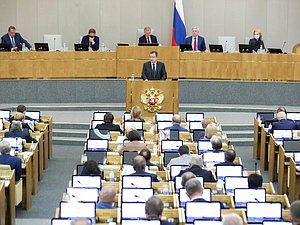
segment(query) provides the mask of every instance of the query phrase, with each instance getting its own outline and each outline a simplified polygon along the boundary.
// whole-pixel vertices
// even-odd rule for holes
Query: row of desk
[[[270,182],[278,181],[278,194],[288,194],[290,202],[300,199],[300,171],[296,169],[296,164],[291,154],[285,152],[283,145],[277,145],[273,136],[267,132],[263,124],[254,117],[254,135],[253,158],[256,160],[260,160],[260,165],[262,170],[268,170],[268,174]],[[293,136],[295,137],[299,136],[299,131],[293,131]]]
[[[129,78],[133,73],[137,77],[141,77],[142,66],[145,61],[149,60],[149,52],[154,50],[158,51],[159,56],[159,60],[165,63],[169,78],[196,79],[240,80],[267,81],[300,81],[300,77],[298,75],[300,71],[300,54],[251,54],[229,53],[211,53],[189,52],[180,52],[178,47],[170,47],[166,46],[156,47],[141,46],[137,47],[118,46],[116,51],[110,52],[8,52],[0,52],[0,79],[66,79],[89,78]]]
[[[32,144],[26,143],[24,147],[23,152],[17,155],[22,159],[22,200],[20,205],[23,209],[27,210],[32,207],[32,195],[38,194],[38,182],[43,179],[43,171],[48,168],[48,161],[52,156],[52,125],[53,121],[52,116],[41,116],[41,122],[35,125],[35,132],[31,134],[39,141],[33,145],[33,150],[30,149]],[[0,225],[14,225],[15,223],[16,212],[15,199],[15,176],[14,171],[6,171],[0,170],[0,215],[5,214],[5,220],[4,222],[0,216]],[[1,198],[1,181],[6,180],[9,176],[9,185],[5,185],[5,194],[7,205],[4,209],[1,206],[2,201]],[[0,136],[4,136],[5,131],[1,131]],[[5,128],[9,127],[8,123],[4,124]]]

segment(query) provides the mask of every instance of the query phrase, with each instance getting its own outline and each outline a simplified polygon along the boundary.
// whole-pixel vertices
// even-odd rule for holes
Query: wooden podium
[[[153,117],[156,112],[169,112],[178,113],[179,103],[178,98],[179,88],[179,84],[178,80],[174,81],[173,80],[157,81],[132,80],[131,80],[126,80],[126,111],[130,111],[133,106],[138,106],[142,109],[142,113],[144,117]]]

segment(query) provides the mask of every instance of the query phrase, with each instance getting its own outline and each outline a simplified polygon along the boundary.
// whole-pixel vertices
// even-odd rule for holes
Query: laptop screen
[[[159,121],[161,122],[157,122],[157,129],[159,130],[163,130],[168,127],[170,127],[174,124],[172,122],[168,121]]]
[[[295,121],[299,121],[300,119],[300,112],[288,112],[287,115],[287,119],[290,119]]]
[[[263,122],[267,120],[272,120],[274,117],[274,113],[272,112],[257,112],[257,117],[255,118],[260,118]]]
[[[102,120],[92,120],[91,123],[91,129],[95,129],[98,124],[102,124],[105,122]]]
[[[213,167],[215,164],[224,162],[225,160],[225,152],[204,152],[203,155],[203,161],[205,166],[209,167]]]
[[[101,165],[105,164],[107,155],[107,152],[105,151],[93,151],[87,150],[83,152],[85,153],[87,157],[87,161],[92,160],[96,161],[99,164],[103,164]]]
[[[265,220],[281,220],[282,216],[282,207],[281,203],[277,202],[267,202],[263,203],[259,202],[251,202],[247,203],[247,217],[248,223],[261,223]]]
[[[226,178],[225,176],[225,184],[226,194],[229,195],[234,195],[234,189],[237,188],[248,188],[248,178],[246,177],[231,177],[227,176]]]
[[[199,129],[197,130],[202,129],[203,129],[202,122],[200,121],[190,121],[189,124],[189,129],[191,132],[196,129]]]
[[[211,142],[209,140],[205,140],[203,141],[198,141],[198,153],[200,154],[204,152],[209,150],[213,150]]]
[[[125,112],[124,115],[124,121],[129,120],[131,119],[131,115],[130,112]]]
[[[107,112],[94,112],[93,115],[93,120],[100,120],[104,121],[104,117]]]
[[[5,119],[1,118],[0,119],[0,130],[3,130],[4,126],[3,121]]]
[[[137,129],[138,130],[143,130],[143,121],[125,121],[124,123],[124,127],[125,131],[128,127],[133,127]]]
[[[278,144],[282,144],[282,142],[280,141],[287,140],[292,140],[292,130],[274,130],[273,133],[274,138],[276,143]]]
[[[170,121],[171,123],[174,114],[172,113],[156,113],[156,122],[165,121]]]
[[[255,189],[241,188],[236,188],[235,187],[234,192],[235,208],[245,208],[247,202],[265,202],[266,200],[266,192],[264,188]]]
[[[179,157],[178,152],[169,152],[165,151],[164,154],[164,158],[163,156],[164,161],[164,165],[165,167],[169,164],[170,160],[174,158]]]
[[[95,150],[106,151],[108,150],[109,142],[108,140],[103,140],[87,139],[87,150]]]
[[[204,118],[204,113],[186,113],[186,120],[187,122],[194,121],[202,121]]]
[[[161,224],[160,220],[122,220],[122,225],[159,225]]]
[[[81,217],[92,218],[94,219],[96,215],[96,203],[94,202],[60,202],[60,213],[62,218],[72,218]]]
[[[205,137],[205,129],[194,129],[193,132],[193,140],[194,142],[198,142],[199,141]]]
[[[100,189],[101,187],[101,176],[85,176],[73,175],[72,178],[72,187],[90,188],[96,188]]]
[[[94,129],[90,129],[89,132],[89,139],[103,139],[110,140],[110,131],[108,130],[102,130]]]
[[[121,206],[121,218],[124,219],[131,219],[144,218],[146,217],[145,212],[145,203],[131,203],[123,202]]]
[[[194,225],[221,225],[223,224],[222,221],[218,221],[204,220],[195,220],[194,223]]]
[[[29,117],[34,120],[38,122],[40,121],[40,111],[26,111],[25,114],[25,116]]]
[[[300,140],[285,140],[287,141],[283,141],[283,145],[285,152],[297,152],[299,151],[300,153]]]
[[[186,206],[186,202],[189,202],[190,200],[186,193],[186,189],[182,188],[180,189],[179,190],[179,197],[180,207],[184,208]],[[205,188],[204,190],[203,188],[203,193],[202,198],[209,202],[211,201],[212,197],[211,189],[209,188]]]
[[[175,178],[175,185],[176,193],[180,192],[179,191],[179,189],[183,188],[181,184],[182,178],[183,177],[178,176],[176,177]],[[203,188],[204,186],[204,182],[203,177],[196,177],[197,181],[198,179],[201,184]]]
[[[300,165],[300,152],[296,152],[298,153],[294,153],[293,158],[294,156],[294,160],[298,166],[299,163]]]
[[[170,168],[170,174],[172,179],[174,179],[178,174],[179,176],[180,171],[183,170],[184,170],[190,166],[186,165],[183,165],[185,166],[179,165],[171,165]]]
[[[152,181],[151,176],[123,176],[122,179],[122,187],[125,188],[152,188]]]
[[[183,145],[183,141],[181,140],[175,140],[177,141],[171,140],[162,140],[161,143],[161,152],[169,151],[178,152],[179,148]]]
[[[266,225],[292,225],[292,223],[288,221],[263,221],[263,223],[261,224]]]
[[[51,225],[71,225],[71,223],[72,219],[68,218],[53,218],[51,221]],[[90,225],[91,223],[92,225],[92,220],[88,219]]]
[[[136,188],[123,188],[122,191],[122,202],[145,202],[151,197],[154,195],[154,190],[151,188],[144,189]]]
[[[242,177],[243,175],[243,166],[241,165],[230,166],[222,165],[217,165],[216,168],[216,173],[217,179],[222,179],[223,181],[225,177],[228,176]]]
[[[9,110],[0,110],[0,118],[2,118],[7,121],[9,121],[10,117],[10,115],[11,111]]]
[[[186,202],[186,221],[187,223],[191,223],[196,219],[219,220],[218,221],[221,219],[221,206],[220,202]]]
[[[95,188],[89,188],[74,187],[70,188],[67,188],[66,193],[66,201],[77,201],[82,202],[80,201],[89,202],[97,202],[98,200],[99,193],[99,189]]]
[[[1,139],[4,141],[5,141],[9,142],[11,149],[15,151],[22,151],[23,147],[22,137],[21,139],[21,137],[7,138],[5,137]]]

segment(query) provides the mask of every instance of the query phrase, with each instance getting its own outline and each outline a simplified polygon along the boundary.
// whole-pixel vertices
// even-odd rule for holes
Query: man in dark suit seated
[[[163,130],[179,130],[181,132],[188,132],[188,130],[180,126],[181,120],[181,119],[180,115],[176,114],[172,117],[172,123],[173,125],[169,127],[167,127]]]
[[[270,131],[270,133],[273,133],[274,130],[295,130],[296,128],[296,123],[292,120],[288,120],[285,112],[281,111],[282,112],[278,112],[277,115],[278,122],[274,122]]]
[[[27,129],[27,131],[22,129],[22,123],[19,121],[13,121],[11,127],[11,131],[5,133],[5,137],[11,138],[18,137],[22,138],[22,139],[26,140],[27,143],[32,143],[30,142],[36,143],[37,141],[36,139],[31,137],[29,132]]]
[[[23,42],[27,48],[31,50],[33,50],[32,46],[24,39],[23,38],[20,34],[16,32],[16,28],[14,26],[10,26],[8,29],[8,33],[2,36],[1,39],[1,43],[4,44],[10,44],[11,50],[12,51],[16,51],[21,50],[18,48]]]
[[[192,30],[192,36],[190,36],[185,39],[185,43],[187,44],[191,44],[194,52],[195,51],[207,52],[205,41],[204,37],[200,36],[199,33],[199,28],[195,27],[193,27]]]
[[[229,149],[225,151],[225,162],[219,163],[214,166],[216,166],[220,165],[235,166],[236,164],[234,163],[235,157],[236,159],[236,154],[235,150],[231,149]]]
[[[99,124],[94,128],[96,129],[103,130],[114,131],[121,132],[119,133],[123,134],[123,132],[120,127],[119,125],[113,124],[114,117],[112,113],[111,112],[107,112],[104,116],[104,122],[103,124]]]
[[[84,44],[89,46],[89,50],[92,51],[98,51],[99,49],[99,45],[100,39],[97,35],[96,37],[96,33],[95,29],[91,28],[90,30],[89,28],[88,35],[86,35],[82,37],[81,44]]]
[[[18,105],[16,110],[18,114],[19,113],[20,113],[24,114],[24,119],[27,120],[32,120],[32,118],[28,116],[25,115],[26,111],[27,111],[27,109],[25,105]],[[11,123],[14,119],[14,115],[11,115],[10,119],[9,120]]]
[[[248,188],[254,189],[257,188],[261,188],[263,184],[263,177],[261,175],[257,174],[250,174],[248,177]]]
[[[162,201],[159,197],[155,196],[151,196],[146,202],[145,206],[145,210],[146,218],[152,220],[160,220],[160,224],[163,225],[175,225],[175,223],[164,221],[161,220],[162,214],[164,209],[164,205]]]
[[[20,180],[22,171],[21,164],[22,166],[22,162],[20,158],[16,156],[11,156],[10,154],[11,148],[9,142],[5,141],[1,141],[0,144],[0,154],[1,152],[0,159],[0,164],[5,165],[9,165],[11,168],[11,170],[15,170],[15,180],[18,181]]]
[[[195,174],[197,176],[202,176],[205,183],[206,182],[215,182],[215,178],[213,176],[212,172],[204,169],[202,168],[203,166],[203,161],[201,156],[197,155],[194,155],[190,157],[189,168],[185,169],[186,170],[181,170],[178,176],[182,176],[183,174],[187,172],[191,172]]]
[[[150,61],[147,62],[143,64],[142,75],[142,79],[145,80],[166,80],[167,78],[167,74],[164,63],[158,61],[157,56],[158,58],[158,53],[157,51],[153,51],[151,52],[150,53]]]
[[[99,197],[99,202],[97,202],[96,207],[98,209],[115,209],[117,208],[113,205],[114,201],[115,203],[116,197],[117,192],[115,187],[113,186],[103,186],[100,192]]]
[[[149,27],[145,27],[144,30],[144,35],[139,38],[139,43],[146,44],[154,44],[158,43],[157,37],[151,34],[151,28]]]
[[[136,176],[151,176],[152,180],[152,182],[159,182],[156,175],[151,173],[145,172],[146,165],[146,161],[144,157],[140,155],[137,155],[133,160],[133,167],[135,171],[136,172],[129,175]]]

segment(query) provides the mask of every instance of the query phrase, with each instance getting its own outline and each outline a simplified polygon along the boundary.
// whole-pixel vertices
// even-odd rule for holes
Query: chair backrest
[[[144,29],[137,29],[136,42],[137,45],[139,42],[139,38],[144,35]],[[155,35],[155,30],[151,28],[151,34],[154,35]]]
[[[300,43],[297,43],[297,44],[293,46],[292,53],[300,54]]]
[[[11,167],[8,165],[0,165],[0,170],[11,170]]]
[[[235,52],[236,48],[236,37],[232,36],[219,36],[218,39],[218,44],[223,46],[224,51],[227,52]]]

